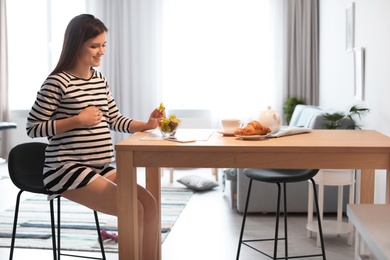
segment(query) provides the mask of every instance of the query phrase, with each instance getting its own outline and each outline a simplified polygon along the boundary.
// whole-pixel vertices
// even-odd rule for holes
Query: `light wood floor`
[[[181,214],[162,246],[163,260],[225,260],[236,259],[236,254],[239,234],[241,226],[242,216],[230,207],[228,186],[223,193],[221,181],[219,187],[211,191],[194,193],[188,204]],[[315,246],[315,239],[306,237],[306,215],[294,215],[289,218],[290,254],[297,254],[317,251],[321,250]],[[354,245],[348,246],[346,236],[336,236],[326,235],[325,240],[327,259],[341,260],[348,259],[354,259]],[[6,164],[0,164],[0,211],[14,205],[17,191],[9,179],[1,177],[7,175]],[[254,214],[249,216],[247,223],[248,235],[253,235],[257,230],[259,234],[263,234],[269,229],[269,234],[272,235],[274,217],[269,215]],[[35,259],[52,259],[52,252],[48,250],[28,250],[16,248],[14,255],[14,260]],[[176,171],[175,179],[190,174],[201,174],[204,178],[214,179],[211,173],[211,169],[204,169],[200,170],[188,170]],[[270,259],[244,246],[241,251],[241,259]],[[177,182],[170,184],[167,170],[162,179],[162,186],[182,186]],[[0,259],[9,259],[9,248],[0,248]],[[117,254],[107,254],[107,260],[119,259]],[[140,184],[144,183],[142,173],[138,175]],[[78,259],[71,257],[63,257],[60,259]],[[222,171],[219,175],[221,180]]]

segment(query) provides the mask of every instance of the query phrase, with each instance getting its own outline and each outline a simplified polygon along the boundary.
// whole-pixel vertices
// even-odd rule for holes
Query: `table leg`
[[[161,173],[159,168],[146,168],[146,188],[153,196],[156,199],[158,207],[159,230],[161,230]],[[162,259],[161,248],[161,232],[159,232],[158,235],[158,242],[157,247],[158,253],[157,251],[158,260]]]
[[[390,204],[390,169],[387,169],[386,178],[386,195],[385,202],[386,204]]]
[[[130,151],[117,151],[116,163],[117,167],[118,199],[117,203],[118,223],[118,260],[135,260],[139,259],[138,223],[137,184],[137,169],[131,165],[133,165],[133,153]]]
[[[362,169],[361,172],[360,179],[361,177],[360,184],[361,184],[360,189],[360,201],[358,198],[357,202],[358,200],[362,204],[373,204],[374,202],[374,198],[375,178],[375,170],[371,169]]]

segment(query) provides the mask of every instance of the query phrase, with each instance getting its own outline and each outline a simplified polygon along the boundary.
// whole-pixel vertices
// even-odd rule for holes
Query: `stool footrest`
[[[246,240],[242,240],[243,244],[245,242],[255,242],[270,241],[275,241],[275,238],[267,238],[263,239],[254,239]],[[278,238],[278,240],[285,240],[285,238]]]
[[[274,241],[274,239],[261,239],[259,240],[243,240],[242,243],[244,245],[266,256],[272,259],[274,258],[274,257],[255,247],[246,243],[247,242],[267,241],[270,240]],[[304,258],[317,257],[321,257],[324,255],[320,254],[310,254],[306,255],[296,255],[285,257],[287,256],[276,257],[276,259],[289,259]]]

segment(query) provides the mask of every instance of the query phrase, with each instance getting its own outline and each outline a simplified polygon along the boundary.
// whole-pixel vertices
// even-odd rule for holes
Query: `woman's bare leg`
[[[117,196],[116,174],[112,174],[106,178],[100,176],[86,186],[75,190],[70,190],[63,193],[60,195],[77,203],[81,204],[99,212],[117,216],[117,204],[115,203]],[[138,185],[137,187],[138,199],[138,207],[139,247],[141,259],[149,260],[157,258],[157,239],[160,232],[158,229],[157,203],[153,196],[144,188]]]
[[[117,185],[113,182],[103,177],[99,176],[87,185],[81,188],[66,191],[61,194],[61,196],[80,204],[81,204],[93,210],[107,214],[117,216],[117,206],[116,202],[117,194]]]
[[[160,233],[158,222],[159,220],[157,215],[158,213],[157,203],[155,199],[151,194],[151,193],[144,188],[138,185],[137,193],[138,195],[138,200],[140,204],[138,209],[142,208],[143,216],[141,217],[139,213],[139,223],[140,233],[144,237],[139,239],[140,243],[140,256],[142,255],[141,259],[149,260],[152,259],[157,259],[157,245],[158,237]],[[106,177],[108,178],[116,184],[116,173]]]
[[[139,259],[144,259],[143,256],[143,248],[144,230],[144,224],[145,226],[144,219],[144,209],[139,200],[138,203],[138,239],[139,243],[138,247],[139,255]]]

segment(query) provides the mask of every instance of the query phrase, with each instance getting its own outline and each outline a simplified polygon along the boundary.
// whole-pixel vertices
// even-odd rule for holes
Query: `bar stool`
[[[10,177],[14,185],[20,189],[17,195],[15,209],[9,259],[12,260],[14,251],[20,202],[21,196],[24,191],[39,194],[49,195],[43,184],[43,171],[45,156],[46,143],[33,142],[19,144],[10,150],[8,167]],[[61,256],[69,256],[83,258],[106,260],[104,247],[100,229],[99,221],[97,212],[93,210],[96,227],[98,240],[101,251],[101,257],[93,257],[78,255],[63,253],[61,253],[61,244],[60,242],[61,236],[60,232],[61,228],[60,213],[61,215],[60,204],[60,200],[61,196],[57,196],[57,224],[55,226],[54,211],[54,204],[53,200],[49,200],[50,210],[50,215],[53,258],[55,260],[59,260]],[[56,240],[56,227],[57,225],[57,243]]]
[[[355,196],[355,171],[350,169],[345,170],[343,169],[338,170],[328,169],[321,169],[314,178],[314,179],[318,186],[318,198],[323,231],[324,234],[333,234],[338,235],[345,234],[349,234],[347,244],[352,246],[353,238],[353,226],[350,220],[348,223],[343,222],[343,186],[349,186],[349,204],[354,204]],[[324,220],[323,217],[324,193],[324,186],[338,186],[337,218],[337,220]],[[318,233],[317,223],[313,219],[313,190],[310,184],[309,185],[308,207],[307,236],[312,237],[313,233]],[[320,241],[317,235],[317,246],[320,246]]]
[[[320,214],[317,214],[318,227],[321,244],[321,253],[317,254],[298,255],[288,256],[288,248],[287,207],[286,184],[287,183],[299,182],[309,180],[311,181],[314,192],[316,212],[319,212],[319,208],[315,182],[313,178],[319,170],[315,169],[303,170],[305,169],[244,169],[244,174],[250,179],[249,184],[246,203],[240,235],[236,259],[238,260],[240,255],[241,245],[245,245],[258,252],[273,259],[305,258],[322,256],[323,259],[326,259],[325,250],[322,233],[322,230]],[[251,188],[253,180],[277,184],[278,190],[276,214],[275,233],[274,238],[269,238],[251,239],[243,240],[243,238],[248,207],[250,198]],[[279,219],[280,211],[281,189],[281,184],[283,184],[284,214],[284,237],[279,239]],[[250,242],[261,242],[264,241],[273,241],[274,245],[273,256],[251,245]],[[285,253],[285,257],[277,257],[278,240],[284,240]]]

